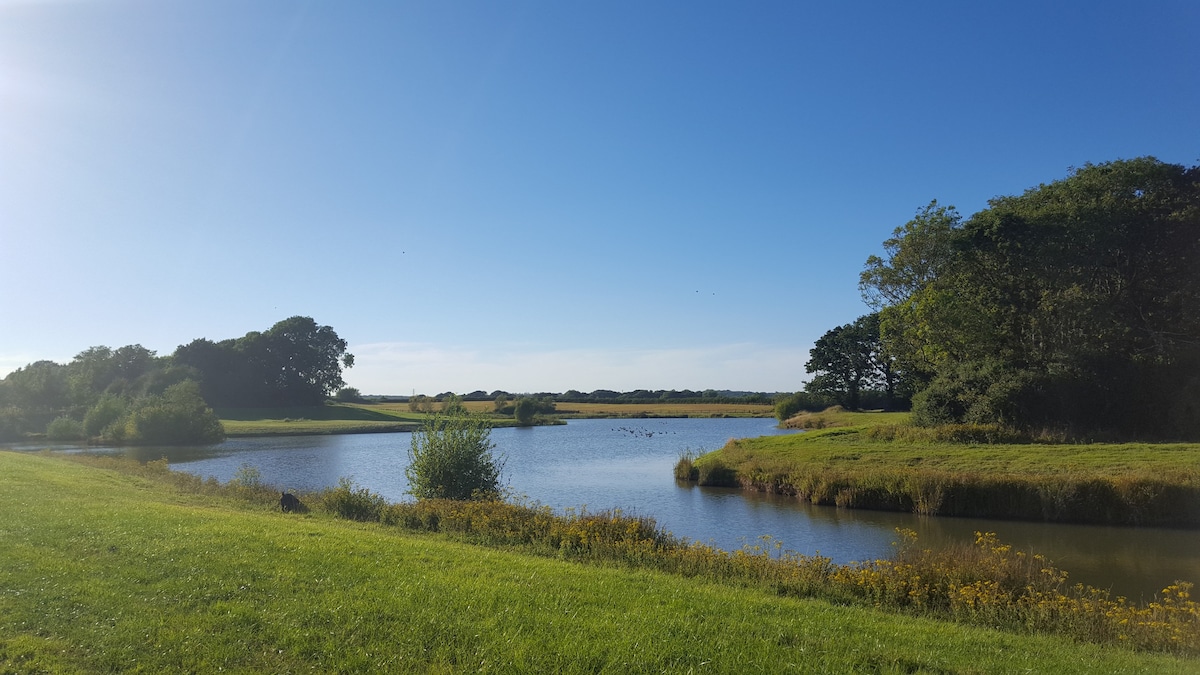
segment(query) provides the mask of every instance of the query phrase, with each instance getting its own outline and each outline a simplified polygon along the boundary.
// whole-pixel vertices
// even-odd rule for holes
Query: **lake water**
[[[922,517],[909,514],[817,507],[792,498],[677,483],[671,469],[683,450],[704,451],[719,448],[729,439],[790,433],[776,429],[774,419],[623,419],[573,420],[562,426],[493,429],[491,436],[505,462],[504,478],[515,494],[560,510],[571,508],[595,511],[613,508],[654,518],[662,529],[728,550],[759,543],[764,534],[782,542],[785,550],[828,556],[841,563],[889,556],[897,527],[914,529],[923,545],[937,547],[956,542],[971,542],[975,531],[992,531],[1019,549],[1041,552],[1071,574],[1071,580],[1107,588],[1133,599],[1147,597],[1178,579],[1200,582],[1200,533],[1186,530],[1085,526],[955,518]],[[243,464],[257,469],[264,481],[294,490],[309,491],[331,486],[344,476],[392,501],[408,499],[405,475],[410,433],[234,439],[205,448],[133,448],[113,450],[144,460],[166,456],[174,469],[228,482]]]

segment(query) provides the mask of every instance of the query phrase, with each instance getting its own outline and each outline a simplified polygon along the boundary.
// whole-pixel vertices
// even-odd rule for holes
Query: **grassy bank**
[[[335,520],[317,511],[301,516],[280,513],[254,489],[223,489],[152,465],[138,474],[79,465],[54,457],[0,453],[0,672],[186,671],[337,672],[682,672],[701,669],[717,672],[1198,672],[1196,660],[1079,643],[1059,637],[1022,635],[781,595],[773,586],[664,573],[633,565],[578,565],[568,546],[561,559],[467,544],[442,534],[411,533],[399,528]],[[574,546],[587,548],[588,520],[575,519]],[[444,514],[444,530],[471,514]],[[760,570],[771,564],[762,556],[750,561]]]
[[[1200,444],[1102,444],[1030,443],[998,428],[964,426],[923,429],[912,427],[884,414],[873,420],[869,414],[811,416],[809,430],[802,434],[732,441],[720,450],[681,463],[679,475],[706,484],[740,486],[747,489],[793,495],[816,504],[945,515],[1111,524],[1200,527]]]
[[[423,415],[406,411],[351,404],[329,404],[321,406],[235,409],[220,409],[216,411],[228,436],[311,435],[353,433],[375,433],[399,431],[410,431],[420,426]]]

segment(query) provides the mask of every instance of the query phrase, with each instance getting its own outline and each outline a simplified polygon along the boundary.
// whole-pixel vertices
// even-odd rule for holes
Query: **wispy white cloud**
[[[724,389],[766,391],[793,391],[802,387],[808,347],[783,348],[747,343],[676,349],[594,349],[540,350],[516,347],[487,349],[468,347],[450,347],[419,343],[387,342],[351,346],[357,365],[346,373],[348,383],[369,394],[396,394],[486,391],[501,390],[520,392],[611,389],[621,391],[636,389]]]
[[[67,363],[72,359],[69,357],[65,359],[59,358],[57,359],[51,356],[34,356],[23,353],[4,353],[0,352],[0,379],[4,378],[11,372],[40,360],[53,360],[61,364]]]

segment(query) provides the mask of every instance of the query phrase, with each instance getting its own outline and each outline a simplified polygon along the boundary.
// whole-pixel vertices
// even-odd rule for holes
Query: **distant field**
[[[558,414],[567,417],[631,417],[644,416],[671,417],[771,417],[774,413],[773,405],[763,404],[688,403],[675,403],[666,402],[643,404],[603,403],[557,403]]]
[[[349,404],[332,404],[323,406],[239,409],[221,409],[216,411],[228,436],[249,436],[366,433],[409,431],[418,427],[423,416],[418,413],[412,413],[405,408]]]
[[[677,403],[659,403],[558,403],[556,415],[569,418],[606,417],[633,417],[646,416],[669,417],[705,417],[724,416],[747,417],[771,417],[774,413],[773,406],[765,404]],[[382,403],[363,407],[373,410],[389,411],[396,414],[417,415],[410,412],[407,403]],[[494,409],[494,401],[468,401],[463,404],[470,411],[480,413],[491,413]],[[434,402],[435,410],[441,405]]]

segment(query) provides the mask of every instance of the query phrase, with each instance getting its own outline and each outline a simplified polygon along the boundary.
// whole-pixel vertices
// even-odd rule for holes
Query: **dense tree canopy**
[[[251,332],[240,338],[215,342],[205,339],[198,339],[177,349],[174,355],[175,363],[195,368],[200,374],[204,399],[216,407],[258,407],[320,404],[344,385],[341,369],[353,366],[353,355],[347,352],[347,344],[331,327],[318,325],[312,318],[296,316],[279,322],[266,332]]]
[[[1084,433],[1105,429],[1127,433],[1181,435],[1200,433],[1200,167],[1187,168],[1143,158],[1081,167],[1062,180],[1032,188],[1021,195],[992,199],[988,208],[962,221],[953,209],[931,204],[885,243],[886,258],[870,257],[861,278],[865,300],[881,308],[883,342],[901,364],[927,382],[914,404],[918,419],[926,421],[991,421],[1026,427],[1053,427]]]
[[[806,371],[816,375],[806,386],[806,392],[838,401],[842,405],[853,410],[862,407],[863,393],[867,391],[883,393],[884,406],[889,409],[896,407],[898,390],[903,386],[901,374],[889,352],[885,350],[880,331],[880,318],[877,312],[857,318],[855,322],[829,330],[816,342],[810,352],[810,359],[806,364]]]
[[[19,438],[28,434],[51,432],[60,437],[84,436],[114,442],[177,443],[202,443],[221,438],[222,430],[209,405],[238,406],[317,405],[342,386],[341,369],[353,365],[353,356],[346,352],[347,345],[330,327],[318,325],[309,317],[293,317],[280,322],[264,333],[252,332],[242,338],[215,343],[204,338],[178,348],[172,357],[161,357],[139,344],[116,348],[95,345],[81,352],[67,365],[41,360],[12,372],[0,382],[0,440]]]

